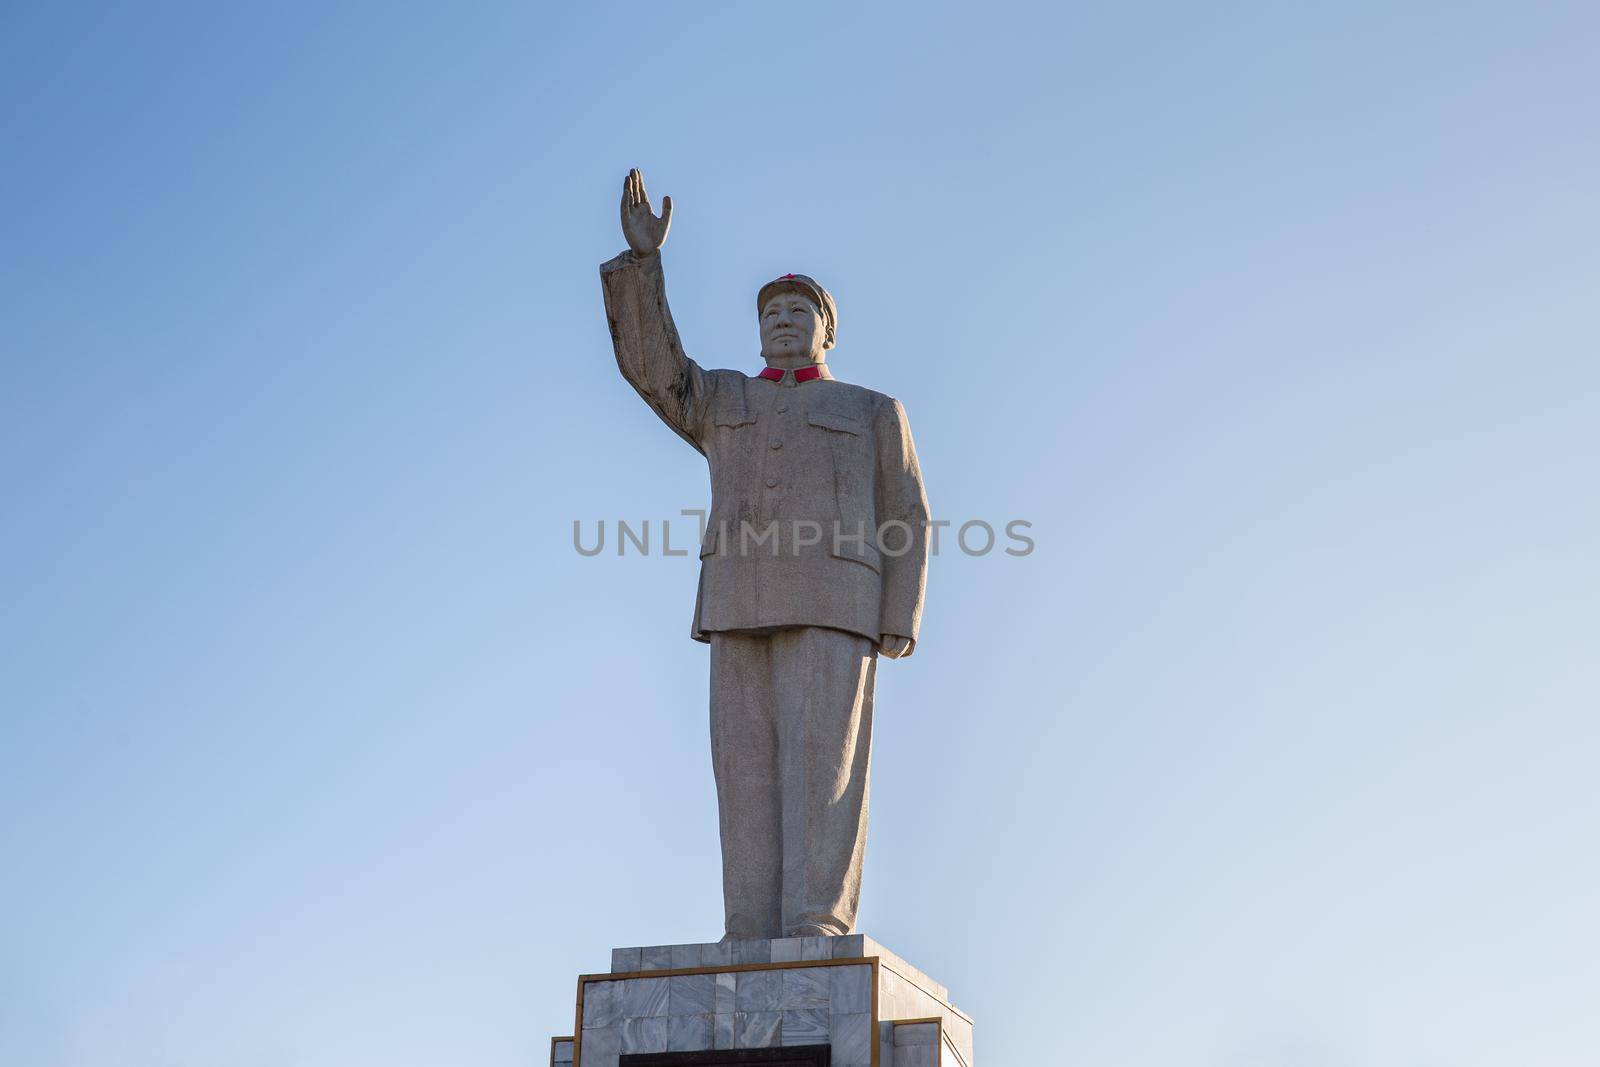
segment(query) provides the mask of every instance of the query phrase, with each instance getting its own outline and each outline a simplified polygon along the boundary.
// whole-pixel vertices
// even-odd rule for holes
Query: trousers
[[[848,934],[854,930],[866,842],[873,699],[877,650],[874,643],[859,635],[821,627],[798,627],[765,632],[713,632],[711,636],[710,726],[719,811],[727,936],[735,939]]]

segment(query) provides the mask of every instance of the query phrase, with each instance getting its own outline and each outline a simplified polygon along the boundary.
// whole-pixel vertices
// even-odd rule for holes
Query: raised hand
[[[645,256],[657,253],[665,241],[671,223],[672,203],[670,196],[663,197],[661,214],[659,218],[654,215],[645,189],[641,171],[632,168],[625,180],[621,203],[621,225],[628,244],[636,255]]]

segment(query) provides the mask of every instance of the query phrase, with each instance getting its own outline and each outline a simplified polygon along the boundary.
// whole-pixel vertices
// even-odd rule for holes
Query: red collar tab
[[[814,364],[809,366],[798,368],[793,371],[795,383],[802,383],[818,379],[823,375],[820,367]],[[776,382],[781,382],[786,372],[778,368],[768,367],[761,371],[758,376],[763,379]]]

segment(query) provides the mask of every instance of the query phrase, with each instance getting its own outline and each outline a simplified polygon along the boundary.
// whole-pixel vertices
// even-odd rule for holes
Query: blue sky
[[[676,201],[667,281],[686,346],[704,365],[757,368],[755,287],[787,270],[817,276],[840,303],[836,373],[905,403],[938,515],[1035,524],[1032,556],[936,559],[918,654],[880,671],[872,826],[861,927],[944,982],[976,1019],[980,1062],[1146,1067],[1484,1067],[1592,1064],[1600,1053],[1600,794],[1596,282],[1600,259],[1600,20],[1590,4],[1519,5],[277,5],[9,6],[0,41],[0,778],[0,1062],[44,1066],[535,1064],[570,1023],[575,974],[604,967],[610,946],[715,939],[721,916],[702,647],[687,640],[694,561],[574,553],[572,520],[659,519],[707,501],[703,462],[652,417],[615,372],[595,267],[622,248],[615,205],[628,166]]]

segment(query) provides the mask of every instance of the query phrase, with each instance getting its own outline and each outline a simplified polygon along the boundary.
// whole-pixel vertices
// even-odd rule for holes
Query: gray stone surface
[[[768,939],[742,939],[685,946],[653,946],[612,950],[613,972],[619,971],[618,960],[623,961],[622,971],[635,971],[641,969],[630,962],[636,958],[670,961],[675,950],[682,951],[686,957],[698,954],[702,966],[876,957],[880,958],[886,967],[939,1001],[948,1002],[948,989],[870,937],[860,934],[842,936]]]
[[[783,972],[774,970],[740,972],[736,976],[735,1010],[741,1012],[773,1011],[781,1009]]]
[[[726,924],[730,934],[747,937],[807,930],[843,934],[854,924],[866,838],[868,783],[877,656],[870,641],[858,635],[823,627],[801,627],[760,634],[712,633],[712,754],[721,814]],[[801,958],[808,937],[773,941],[773,960]]]
[[[715,1010],[716,1004],[715,992],[717,976],[706,974],[673,976],[669,978],[669,1000],[668,1013],[672,1015],[691,1014],[710,1014]]]
[[[830,958],[836,959],[849,958],[860,958],[877,953],[869,953],[866,949],[869,939],[859,933],[850,935],[833,937],[828,939],[830,947]]]
[[[941,1039],[940,1024],[927,1022],[894,1025],[893,1030],[893,1046],[892,1067],[941,1067],[944,1049]]]
[[[622,983],[608,982],[606,983],[593,983],[586,987],[583,1005],[583,1025],[585,1029],[610,1027],[618,1025],[622,1016],[620,997]]]
[[[733,943],[735,962],[739,964],[748,964],[773,962],[771,958],[771,940],[757,939],[755,940],[741,940]]]
[[[777,1046],[780,1042],[783,1013],[778,1011],[759,1011],[757,1012],[736,1012],[734,1018],[736,1048],[753,1048]]]
[[[771,955],[773,962],[786,962],[802,960],[818,960],[831,958],[830,944],[833,939],[825,936],[815,936],[799,938],[785,938],[772,941]]]
[[[757,299],[763,356],[774,379],[732,370],[705,370],[685,354],[667,303],[660,251],[670,225],[670,199],[655,217],[639,172],[625,180],[620,219],[630,248],[601,267],[602,289],[618,367],[654,412],[709,460],[713,497],[700,552],[702,571],[691,635],[712,642],[713,759],[721,818],[727,932],[741,938],[850,933],[855,921],[865,840],[873,692],[877,654],[898,658],[912,654],[919,633],[928,557],[927,502],[905,411],[889,396],[835,380],[825,363],[837,333],[837,309],[830,294],[808,277],[790,274],[764,286]],[[771,547],[750,548],[745,525],[759,536],[772,529]],[[893,551],[878,537],[888,524],[895,528]]]
[[[871,969],[868,965],[857,966],[838,966],[825,969],[830,985],[830,1008],[836,1014],[851,1014],[871,1012]]]
[[[830,1003],[830,981],[827,968],[809,968],[778,972],[782,978],[780,1007],[785,1010],[820,1008],[827,1009]]]
[[[616,1067],[616,1052],[687,1051],[826,1042],[832,1047],[834,1067],[869,1067],[875,1041],[880,1049],[879,1067],[921,1067],[925,1063],[972,1067],[972,1020],[949,1002],[947,988],[864,934],[616,949],[610,957],[619,974],[636,974],[644,960],[716,960],[712,965],[734,969],[698,974],[672,974],[588,982],[584,992],[584,1039],[594,1051],[577,1067]],[[894,1020],[939,1019],[939,1024],[895,1025]],[[874,1033],[872,1018],[875,991],[881,1027]],[[742,970],[744,958],[766,965],[764,969]],[[873,984],[872,957],[878,959],[876,989]],[[942,1031],[942,1046],[930,1044]],[[904,1052],[926,1046],[926,1052]]]
[[[896,1046],[937,1044],[939,1037],[939,1024],[927,1022],[899,1024],[894,1027],[894,1042]]]
[[[699,1014],[672,1015],[668,1019],[668,1028],[667,1051],[697,1051],[713,1048],[713,1015],[709,1013]]]
[[[725,941],[701,945],[701,966],[707,967],[728,965],[734,962],[733,953],[734,946],[732,942]]]
[[[625,1018],[621,1028],[621,1052],[626,1053],[638,1053],[663,1052],[667,1050],[669,1026],[669,1020],[665,1017]]]
[[[552,1043],[552,1061],[553,1065],[571,1064],[574,1060],[574,1042],[570,1039],[558,1039]]]
[[[620,985],[622,990],[618,995],[621,1017],[625,1020],[635,1018],[664,1016],[668,1013],[669,979],[662,978],[641,978],[625,980],[619,983],[601,983]]]
[[[582,1044],[577,1053],[580,1059],[581,1067],[617,1067],[621,1046],[621,1027],[607,1027],[594,1029],[585,1028],[582,1035]]]
[[[781,1026],[781,1043],[788,1046],[822,1044],[829,1043],[830,1027],[830,1013],[824,1008],[808,1008],[795,1010],[786,1010],[782,1013],[783,1019]]]
[[[869,534],[864,547],[826,537],[817,545],[779,544],[780,553],[731,554],[734,567],[718,572],[703,570],[696,637],[720,631],[811,625],[849,630],[878,643],[886,634],[915,639],[920,620],[926,570],[926,501],[905,414],[891,397],[834,380],[825,363],[834,338],[831,296],[806,277],[791,275],[768,285],[780,291],[759,310],[763,360],[783,377],[775,382],[734,370],[704,370],[685,354],[667,303],[660,250],[667,228],[654,218],[636,171],[625,188],[622,218],[629,249],[601,266],[602,287],[619,370],[658,416],[710,461],[714,500],[701,559],[714,555],[721,536],[719,517],[750,516],[810,520],[851,532],[863,525]],[[874,547],[876,530],[891,518],[912,526],[912,549],[887,555]],[[802,384],[793,373],[802,369],[819,375]],[[778,488],[765,486],[769,473],[785,477]],[[829,588],[851,589],[851,596],[828,596]],[[751,582],[758,576],[766,582],[758,597]],[[882,642],[902,656],[911,649]]]
[[[893,1051],[892,1067],[941,1067],[940,1058],[941,1049],[935,1045],[913,1045],[909,1046],[896,1046]]]
[[[869,1067],[871,1060],[872,1032],[871,1017],[867,1013],[852,1014],[835,1014],[831,1016],[830,1025],[832,1060],[834,1067]]]

